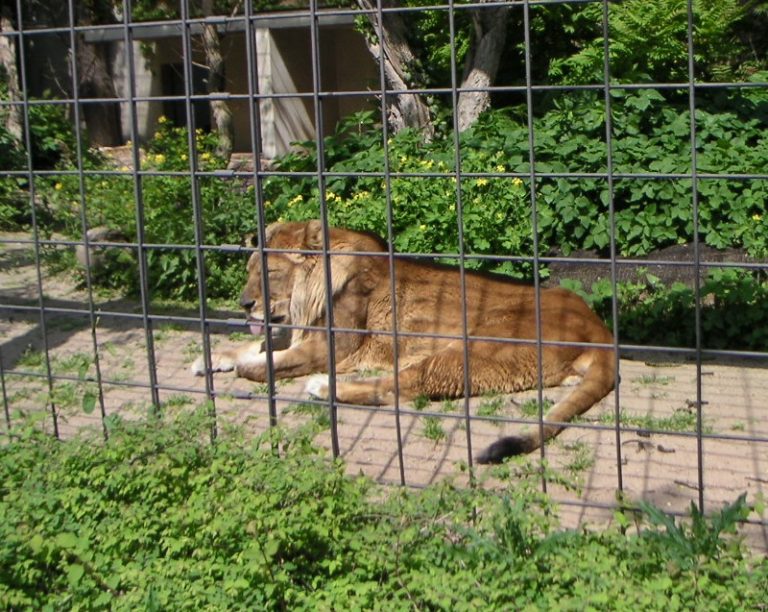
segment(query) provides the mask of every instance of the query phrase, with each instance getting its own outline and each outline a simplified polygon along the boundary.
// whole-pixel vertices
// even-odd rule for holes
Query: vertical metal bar
[[[198,295],[200,328],[203,344],[203,355],[205,367],[205,385],[209,416],[211,420],[210,438],[212,442],[216,440],[218,430],[213,378],[210,360],[210,338],[207,320],[207,299],[204,254],[201,247],[204,241],[202,203],[199,183],[196,138],[196,128],[193,104],[191,98],[193,94],[193,54],[191,40],[191,30],[188,0],[180,0],[180,11],[182,26],[182,58],[184,73],[184,101],[187,120],[187,138],[190,184],[192,200],[195,254],[198,279]]]
[[[688,85],[690,128],[691,174],[693,229],[695,324],[696,395],[696,432],[699,510],[704,513],[703,441],[702,388],[702,351],[701,314],[701,285],[700,276],[702,268],[700,264],[698,175],[696,140],[697,133],[696,124],[696,93],[694,47],[693,39],[694,25],[693,0],[687,0],[687,42],[688,64]]]
[[[328,368],[329,378],[328,387],[329,397],[328,401],[331,425],[331,440],[334,458],[340,455],[338,436],[337,409],[336,404],[336,379],[335,339],[333,329],[333,305],[330,242],[327,203],[325,189],[325,156],[321,90],[322,85],[320,59],[318,0],[310,0],[310,22],[311,56],[313,87],[313,105],[315,120],[315,135],[317,146],[317,172],[319,196],[320,214],[323,230],[323,261],[326,284],[326,328],[328,347]]]
[[[467,456],[470,484],[475,485],[475,476],[473,466],[473,458],[471,434],[471,416],[470,411],[471,381],[469,347],[469,331],[467,309],[466,274],[463,223],[463,204],[461,190],[461,158],[458,113],[458,94],[456,46],[455,25],[455,0],[448,0],[449,31],[451,48],[451,99],[453,123],[454,170],[458,235],[458,246],[460,293],[462,308],[461,332],[463,343],[464,389],[464,418],[467,448]]]
[[[377,14],[378,26],[376,34],[379,38],[381,49],[378,65],[379,69],[379,81],[381,88],[381,100],[380,109],[382,120],[382,129],[384,164],[385,198],[386,204],[388,252],[388,263],[390,278],[390,286],[392,325],[395,425],[400,482],[403,487],[406,483],[399,391],[399,348],[398,325],[398,311],[396,285],[396,270],[394,250],[395,237],[393,227],[393,203],[391,190],[392,184],[391,169],[389,159],[389,128],[387,118],[388,93],[386,83],[384,60],[384,41],[383,22],[384,16],[381,0],[377,0]]]
[[[58,422],[58,417],[53,395],[54,388],[49,346],[47,337],[48,333],[45,311],[45,300],[43,292],[42,263],[40,244],[40,229],[38,223],[35,205],[36,197],[36,188],[32,147],[29,107],[25,46],[24,42],[25,34],[21,0],[17,0],[18,27],[17,27],[19,47],[18,59],[20,68],[21,83],[24,132],[29,189],[30,212],[33,232],[36,273],[36,282],[38,294],[38,303],[40,318],[40,330],[43,349],[49,398],[48,405],[52,421],[53,433],[56,438],[60,437]]]
[[[535,313],[537,374],[537,391],[539,436],[541,441],[541,445],[539,450],[542,461],[546,458],[546,445],[544,439],[543,357],[541,309],[541,285],[539,275],[540,265],[536,187],[537,175],[535,165],[536,158],[535,149],[533,105],[531,60],[530,17],[530,7],[529,0],[524,0],[524,28],[527,125],[529,156],[529,172],[533,249],[533,275],[535,294]],[[542,491],[547,492],[547,484],[546,475],[542,468]]]
[[[0,392],[2,396],[4,413],[4,417],[7,435],[10,436],[11,430],[11,424],[10,407],[6,384],[4,363],[3,362],[2,348],[0,345]]]
[[[160,405],[158,389],[157,366],[155,355],[152,321],[149,315],[150,305],[147,256],[142,176],[140,172],[141,162],[139,151],[139,139],[136,84],[135,60],[133,50],[131,0],[123,0],[123,25],[124,33],[123,40],[128,68],[128,98],[132,152],[132,173],[134,184],[137,254],[143,327],[145,336],[150,393],[154,410],[158,410]]]
[[[603,53],[603,92],[605,112],[606,154],[606,162],[607,182],[609,194],[610,256],[610,269],[612,293],[612,313],[616,379],[614,393],[615,441],[616,448],[617,490],[623,491],[623,465],[621,433],[620,385],[619,324],[617,262],[615,204],[614,198],[615,188],[613,150],[613,137],[612,106],[610,78],[610,32],[608,0],[603,0],[602,7]]]
[[[266,248],[266,218],[264,206],[263,179],[261,168],[262,145],[261,136],[261,123],[259,90],[258,51],[255,41],[256,30],[254,26],[252,0],[246,0],[244,7],[245,15],[246,56],[248,72],[247,76],[249,101],[250,136],[254,168],[253,172],[255,205],[257,214],[258,250],[262,271],[268,270]],[[268,274],[261,273],[261,288],[263,297],[265,341],[267,382],[268,386],[268,408],[270,427],[277,426],[276,388],[273,358],[273,343],[271,335],[269,288]]]
[[[74,124],[80,207],[80,220],[84,246],[85,258],[86,286],[88,298],[88,309],[91,340],[98,393],[97,395],[101,420],[102,434],[105,440],[109,437],[106,425],[106,412],[104,400],[99,347],[96,328],[97,324],[92,284],[90,244],[88,234],[88,224],[86,206],[86,190],[83,159],[83,136],[81,126],[81,121],[79,87],[79,77],[75,29],[76,23],[76,16],[73,0],[68,0],[68,9],[70,26],[69,30],[70,52],[70,68],[72,77]]]

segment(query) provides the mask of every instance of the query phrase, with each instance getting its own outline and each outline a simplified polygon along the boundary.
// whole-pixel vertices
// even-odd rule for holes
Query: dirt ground
[[[547,489],[560,504],[561,521],[567,527],[607,525],[612,519],[618,489],[629,499],[644,499],[668,511],[683,512],[703,495],[705,511],[712,512],[745,492],[750,500],[768,491],[768,358],[732,362],[704,361],[699,372],[696,364],[659,355],[625,355],[620,362],[620,387],[546,448],[547,462],[580,486],[576,492],[550,483]],[[43,338],[34,253],[30,246],[11,241],[29,239],[29,235],[0,235],[0,368],[4,408],[12,420],[19,414],[44,411],[48,394],[44,354],[47,346],[51,369],[57,377],[53,389],[60,435],[67,438],[83,427],[101,427],[99,400],[93,410],[84,397],[97,397],[95,380],[101,376],[104,414],[141,415],[151,406],[149,353],[139,304],[121,299],[95,298],[95,334],[91,331],[87,292],[73,287],[67,277],[42,275],[46,334]],[[504,433],[536,425],[523,423],[536,391],[506,396],[474,398],[468,404],[472,417],[467,428],[464,401],[435,403],[417,410],[409,405],[377,411],[338,407],[339,448],[350,473],[362,473],[382,482],[422,486],[447,478],[467,480],[459,464],[467,461],[469,442],[475,454]],[[190,365],[202,349],[198,310],[154,322],[152,338],[158,394],[167,409],[185,410],[201,404],[206,398],[206,380],[190,374]],[[264,386],[221,373],[214,378],[215,407],[221,422],[243,423],[254,433],[265,429],[270,424]],[[279,384],[275,403],[279,422],[289,424],[320,418],[302,393],[304,381],[299,379]],[[768,515],[742,529],[749,543],[758,551],[768,551]],[[244,326],[220,324],[210,326],[212,346],[245,339]],[[696,438],[697,381],[701,387],[703,437]],[[544,398],[557,401],[568,389],[544,389]],[[217,320],[240,319],[239,312],[211,312]],[[332,448],[328,427],[317,438],[323,445]],[[52,418],[44,418],[42,426],[52,429]],[[617,411],[621,414],[619,429],[615,425]]]

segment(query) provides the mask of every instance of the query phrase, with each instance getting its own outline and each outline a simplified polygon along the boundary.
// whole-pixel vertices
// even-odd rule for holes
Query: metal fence
[[[533,252],[496,254],[496,258],[530,263],[537,292],[542,286],[538,271],[549,266],[599,268],[612,285],[611,314],[620,382],[599,408],[569,427],[565,442],[541,447],[540,456],[568,468],[583,440],[592,456],[580,476],[586,480],[582,494],[553,489],[560,500],[582,518],[590,510],[610,510],[615,490],[650,498],[674,511],[684,510],[690,500],[707,509],[745,490],[764,493],[768,468],[768,427],[763,413],[768,394],[765,350],[714,350],[702,342],[703,278],[714,267],[766,270],[761,261],[714,261],[702,257],[700,233],[694,230],[688,259],[624,257],[619,255],[613,195],[618,181],[691,181],[690,205],[696,229],[700,218],[700,184],[706,180],[767,181],[768,175],[700,170],[697,161],[697,121],[692,121],[684,138],[689,144],[690,172],[617,172],[614,165],[613,93],[649,89],[686,91],[691,117],[697,114],[697,95],[704,90],[764,87],[765,83],[699,83],[694,72],[693,2],[688,2],[688,80],[669,83],[615,83],[611,75],[609,1],[556,3],[600,5],[603,12],[603,83],[574,86],[541,85],[532,80],[531,9],[550,2],[522,1],[505,4],[522,15],[521,57],[525,63],[525,83],[481,88],[498,96],[515,94],[525,101],[529,171],[464,172],[456,106],[461,89],[454,23],[464,11],[493,10],[502,4],[447,4],[398,10],[405,19],[419,10],[442,15],[450,34],[452,79],[439,88],[401,91],[388,88],[383,61],[376,63],[377,83],[342,91],[326,88],[328,64],[321,42],[323,24],[349,22],[366,11],[310,7],[290,14],[256,14],[248,1],[239,16],[193,19],[185,2],[180,3],[181,18],[155,24],[179,42],[184,90],[176,95],[139,94],[136,65],[143,60],[137,40],[146,23],[133,22],[130,2],[123,3],[116,24],[96,27],[78,22],[74,3],[70,0],[63,25],[40,27],[32,4],[17,3],[18,24],[0,34],[18,49],[20,100],[2,102],[4,111],[21,110],[25,156],[17,167],[2,171],[3,181],[17,181],[28,198],[29,230],[2,235],[4,285],[0,297],[4,335],[0,349],[0,375],[6,430],[45,404],[47,417],[40,424],[62,438],[85,425],[99,426],[108,437],[110,416],[140,413],[145,409],[206,400],[214,421],[213,438],[223,422],[253,417],[257,429],[277,424],[287,418],[280,408],[301,401],[327,410],[331,417],[326,442],[334,454],[384,481],[418,486],[458,471],[454,462],[465,461],[473,471],[473,449],[484,426],[491,441],[502,427],[543,427],[541,406],[550,393],[540,381],[532,393],[538,416],[514,416],[513,397],[503,412],[483,416],[469,397],[449,410],[401,403],[376,408],[310,400],[271,376],[265,386],[239,386],[232,375],[190,377],[188,353],[204,354],[206,363],[228,333],[245,329],[237,313],[212,309],[207,290],[206,257],[213,252],[265,257],[264,247],[206,243],[200,180],[220,180],[237,189],[244,180],[252,185],[252,226],[263,234],[267,219],[262,184],[273,177],[314,178],[318,194],[317,217],[328,226],[328,181],[339,175],[327,170],[323,137],[328,134],[327,105],[339,99],[369,102],[382,126],[385,163],[374,171],[348,171],[345,176],[381,179],[385,183],[390,267],[402,255],[393,250],[391,182],[410,175],[393,171],[387,159],[391,133],[386,120],[392,98],[413,93],[451,99],[454,169],[417,175],[462,181],[520,179],[533,186],[544,180],[602,180],[609,195],[605,217],[610,234],[606,257],[564,256],[544,250],[538,243],[539,194],[530,188]],[[695,346],[685,348],[620,342],[618,284],[624,269],[687,269],[694,297]],[[543,92],[591,91],[603,100],[606,171],[595,174],[537,168],[534,123],[537,96]],[[301,100],[313,120],[318,159],[316,169],[295,174],[262,164],[262,113],[266,104],[281,100]],[[87,266],[82,289],[76,292],[42,265],[46,253],[80,246],[89,265],[95,248],[132,250],[138,274],[138,300],[102,297]],[[197,109],[216,100],[240,103],[246,111],[251,166],[212,170],[201,165],[195,141]],[[308,44],[312,91],[260,92],[257,31],[289,18]],[[246,92],[202,94],[193,88],[194,44],[202,26],[213,24],[224,32],[243,32]],[[189,180],[195,241],[184,244],[153,244],[146,239],[145,180],[159,176],[186,176]],[[142,158],[140,122],[154,103],[176,104],[186,118],[188,170],[180,173],[147,168]],[[132,181],[136,237],[127,242],[91,238],[87,213],[90,203],[85,181],[88,177]],[[109,100],[79,94],[79,38],[122,41],[127,78],[125,92]],[[152,251],[190,251],[197,279],[197,304],[169,310],[153,301],[146,258]],[[123,166],[93,170],[87,162],[83,110],[107,104],[121,108],[130,140]],[[74,167],[41,169],[32,154],[31,118],[36,108],[66,107],[75,133]],[[80,216],[82,233],[77,241],[49,232],[50,220],[41,217],[37,186],[69,177],[79,181],[78,198],[70,203]],[[70,82],[45,100],[30,93],[42,50],[54,38],[65,56],[47,59],[62,64]],[[464,250],[462,188],[454,190],[460,250],[454,254],[461,275],[481,256]],[[420,428],[427,418],[450,430],[425,443]],[[667,429],[659,423],[684,411],[691,417],[688,429]],[[328,316],[329,365],[334,370],[334,320]],[[379,4],[374,10],[379,22],[398,9]],[[626,418],[633,406],[657,419]],[[463,339],[465,365],[469,333],[465,310]],[[331,256],[326,238],[323,260],[329,277]],[[756,522],[764,543],[768,539],[765,523]],[[367,459],[386,446],[384,459]],[[397,347],[399,329],[388,331]],[[546,342],[536,342],[539,361]]]

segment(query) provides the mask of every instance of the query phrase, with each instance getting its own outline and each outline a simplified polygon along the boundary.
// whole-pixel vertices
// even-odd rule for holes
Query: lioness
[[[394,356],[392,331],[397,327],[398,355],[397,390],[404,401],[424,395],[432,399],[462,397],[465,393],[462,289],[457,268],[395,258],[393,286],[386,243],[373,235],[331,227],[329,236],[334,328],[345,330],[334,332],[336,372],[392,367]],[[326,338],[326,280],[323,254],[296,251],[318,251],[323,245],[322,223],[317,221],[272,224],[265,229],[269,295],[267,307],[272,324],[298,326],[291,331],[290,347],[272,352],[275,377],[284,378],[328,371],[328,348]],[[466,272],[465,281],[470,389],[466,393],[513,392],[537,387],[538,379],[534,288],[492,275]],[[612,334],[579,296],[563,288],[540,291],[543,385],[556,386],[580,377],[580,383],[545,415],[544,440],[557,436],[567,421],[584,412],[610,392],[616,379]],[[267,356],[258,341],[243,347],[211,355],[213,372],[236,370],[238,376],[262,382],[267,378]],[[352,404],[387,404],[394,401],[396,377],[388,375],[372,379],[335,382],[336,400]],[[255,251],[247,262],[248,278],[240,300],[254,334],[264,331],[261,256]],[[494,463],[512,455],[531,452],[543,443],[537,426],[531,432],[498,440],[476,458],[478,463]],[[306,391],[320,398],[328,398],[328,376],[310,378]],[[202,357],[191,367],[197,375],[205,373]]]

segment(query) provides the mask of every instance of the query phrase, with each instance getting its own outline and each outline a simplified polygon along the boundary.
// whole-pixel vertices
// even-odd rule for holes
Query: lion
[[[318,398],[328,399],[331,387],[338,402],[361,405],[393,404],[396,392],[402,402],[425,396],[430,399],[447,399],[492,392],[511,393],[538,387],[540,380],[545,387],[578,383],[546,413],[543,426],[522,434],[500,438],[475,458],[479,464],[497,463],[509,456],[531,452],[565,429],[565,423],[588,410],[614,388],[616,373],[613,334],[579,296],[563,288],[540,289],[540,347],[537,341],[536,288],[498,275],[467,271],[462,276],[458,268],[409,258],[390,257],[386,242],[371,234],[337,228],[328,228],[329,259],[323,255],[324,235],[321,221],[274,223],[265,228],[268,300],[262,294],[262,253],[254,251],[247,264],[248,277],[240,301],[253,334],[262,334],[266,322],[278,329],[290,329],[289,347],[271,351],[274,378],[292,378],[312,374],[305,391]],[[237,375],[258,382],[267,381],[268,355],[260,341],[211,355],[212,372],[235,370]],[[331,286],[333,338],[336,373],[391,369],[397,355],[397,374],[353,380],[334,380],[316,374],[328,372],[327,311],[327,285]],[[191,367],[197,376],[206,373],[202,356]],[[465,341],[469,373],[465,389]],[[326,283],[326,269],[330,269],[330,283]]]

